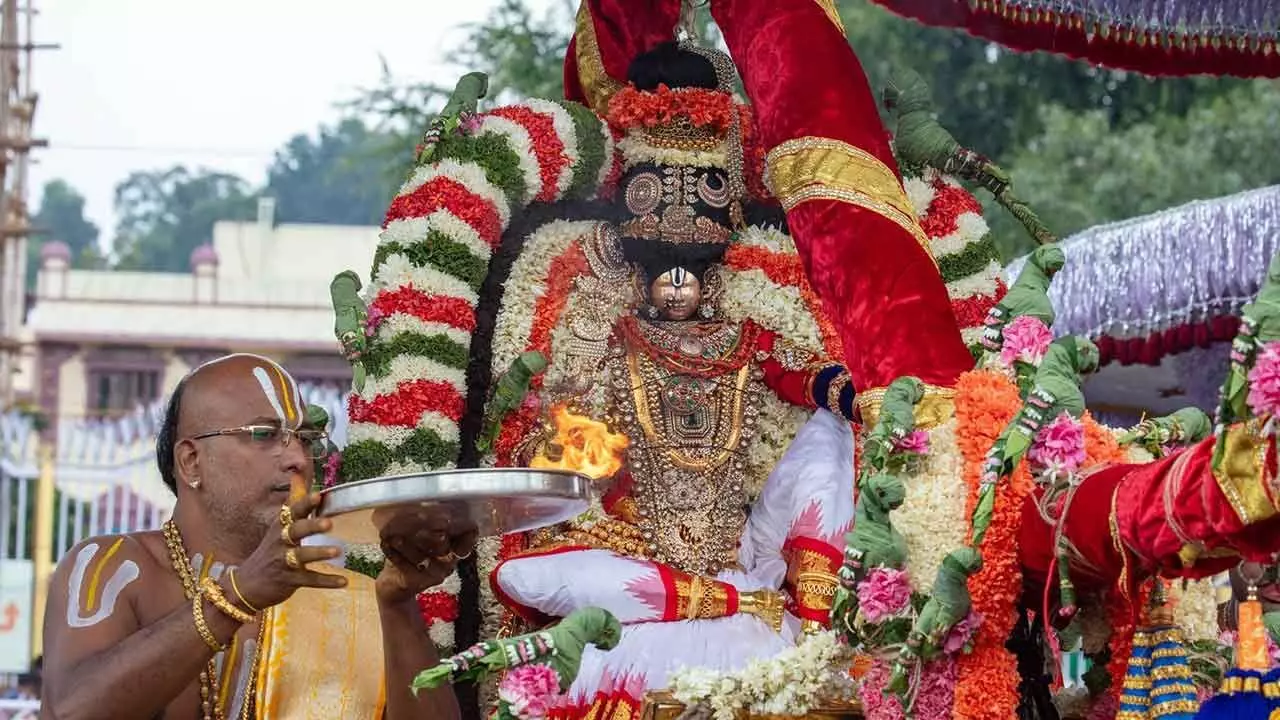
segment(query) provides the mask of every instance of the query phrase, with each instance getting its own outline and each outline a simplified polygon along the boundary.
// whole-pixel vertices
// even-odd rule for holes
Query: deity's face
[[[649,288],[650,304],[658,309],[660,319],[672,321],[681,321],[689,319],[697,313],[703,297],[702,284],[694,274],[682,268],[677,267],[661,274],[651,282]]]

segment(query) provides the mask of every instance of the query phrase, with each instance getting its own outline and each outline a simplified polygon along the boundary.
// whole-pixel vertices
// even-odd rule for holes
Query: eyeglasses
[[[329,454],[328,435],[325,431],[310,429],[298,429],[269,425],[250,425],[234,428],[217,430],[194,435],[189,439],[196,440],[220,436],[236,436],[247,437],[253,444],[268,448],[274,444],[281,448],[289,446],[295,436],[312,459],[322,459]]]

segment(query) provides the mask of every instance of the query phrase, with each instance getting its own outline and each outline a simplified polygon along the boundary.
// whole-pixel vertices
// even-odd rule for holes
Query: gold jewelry
[[[248,601],[239,590],[235,577],[235,568],[229,568],[227,573],[234,593],[243,605],[251,612],[255,614],[263,612]]]
[[[291,527],[295,520],[291,508],[286,504],[281,506],[280,513],[280,521],[283,527],[287,529]]]
[[[222,590],[212,578],[206,576],[200,583],[201,594],[207,597],[216,609],[241,624],[251,624],[254,620],[254,616],[236,607],[228,601]]]
[[[227,646],[219,642],[208,626],[204,616],[203,602],[204,598],[202,595],[197,595],[192,601],[192,608],[193,620],[198,633],[207,646],[216,653],[221,652],[226,649]]]
[[[292,569],[296,570],[301,569],[302,566],[297,556],[296,550],[294,548],[290,548],[285,551],[284,558],[286,565]]]
[[[296,547],[298,544],[293,538],[291,534],[291,525],[284,525],[281,529],[281,538],[283,543],[292,547]]]
[[[162,528],[171,564],[179,578],[187,598],[200,605],[198,611],[193,608],[193,617],[199,611],[199,617],[203,619],[203,607],[188,555],[175,522],[171,519],[162,524]],[[223,708],[218,705],[213,694],[214,680],[218,675],[216,657],[210,659],[200,674],[200,691],[202,720],[226,720]],[[267,623],[264,619],[259,625],[257,642],[249,676],[256,679],[262,656],[262,648],[265,640]],[[254,713],[255,700],[252,686],[246,689],[246,699],[243,704],[239,720],[250,720]],[[226,667],[223,672],[232,672],[232,668]]]

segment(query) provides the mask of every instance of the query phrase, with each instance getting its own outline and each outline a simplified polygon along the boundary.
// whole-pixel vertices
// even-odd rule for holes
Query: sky
[[[60,43],[61,49],[37,52],[31,78],[40,98],[35,119],[35,135],[49,140],[50,148],[36,151],[31,177],[30,207],[38,208],[40,189],[48,179],[63,178],[87,197],[87,216],[100,227],[102,243],[110,240],[115,223],[112,207],[113,187],[132,171],[159,169],[182,163],[235,173],[259,185],[275,149],[299,132],[311,132],[341,115],[334,105],[379,82],[382,55],[397,78],[451,82],[461,72],[442,63],[444,52],[464,37],[460,24],[483,20],[498,0],[216,0],[34,0],[37,10],[33,35],[36,42]]]

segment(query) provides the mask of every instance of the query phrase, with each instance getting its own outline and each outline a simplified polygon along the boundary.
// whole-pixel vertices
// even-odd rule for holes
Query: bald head
[[[305,405],[295,381],[279,364],[267,358],[250,354],[234,354],[221,357],[195,368],[176,387],[168,405],[162,428],[157,439],[157,462],[163,481],[176,492],[177,474],[174,457],[175,446],[183,439],[247,425],[274,424],[296,428],[306,421]]]

